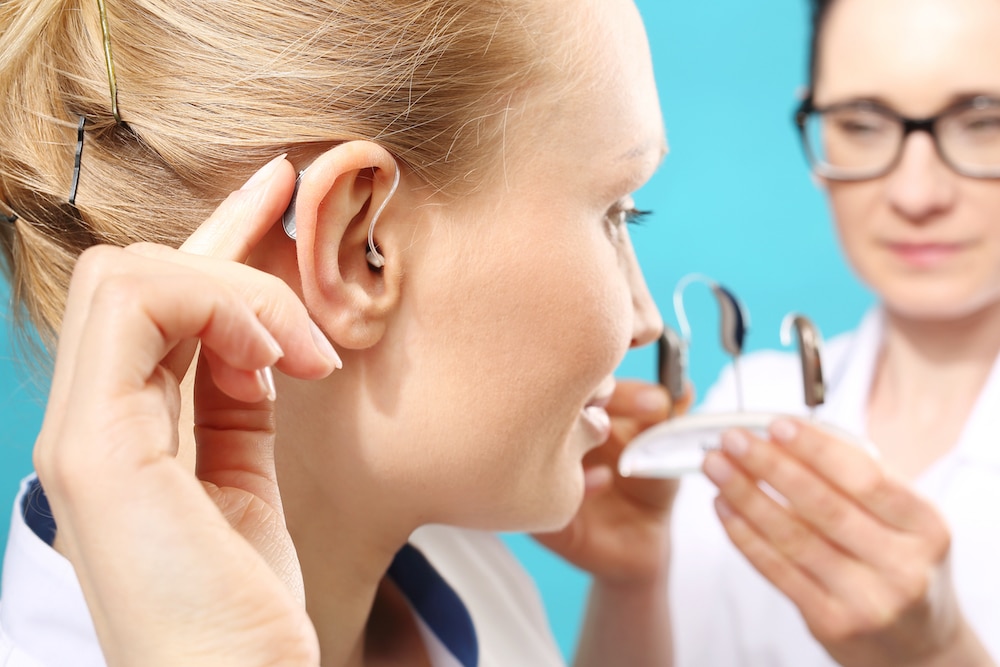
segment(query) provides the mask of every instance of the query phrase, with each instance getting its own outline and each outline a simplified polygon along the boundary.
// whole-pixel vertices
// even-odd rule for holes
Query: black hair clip
[[[75,202],[79,181],[84,141],[84,130],[86,122],[86,118],[80,115],[77,129],[77,143],[75,152],[73,173],[71,187],[68,199],[68,203],[72,206],[75,206]]]

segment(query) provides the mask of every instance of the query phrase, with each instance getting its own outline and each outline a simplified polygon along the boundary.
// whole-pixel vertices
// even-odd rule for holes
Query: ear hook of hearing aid
[[[366,253],[366,259],[373,268],[379,269],[383,267],[385,263],[384,257],[378,250],[373,237],[375,225],[389,202],[394,195],[398,187],[400,179],[400,171],[398,163],[394,160],[395,172],[390,190],[373,215],[368,230],[368,249]],[[295,240],[297,236],[295,212],[295,207],[298,193],[305,170],[301,170],[297,176],[291,200],[282,217],[283,229],[288,237]]]
[[[813,408],[823,403],[825,399],[825,385],[823,377],[820,353],[822,338],[817,328],[807,317],[794,312],[786,315],[781,324],[781,343],[786,346],[791,345],[791,330],[794,325],[797,334],[804,389],[805,402],[808,407]]]
[[[683,301],[683,292],[691,283],[698,282],[707,285],[712,291],[718,303],[720,312],[720,335],[721,345],[732,358],[736,385],[738,410],[742,411],[744,404],[741,377],[739,369],[739,358],[742,352],[745,338],[749,325],[749,316],[742,304],[730,291],[704,275],[698,274],[688,274],[680,280],[674,290],[673,301],[676,316],[680,325],[685,346],[691,341],[691,330],[685,311]]]
[[[372,217],[368,231],[368,249],[366,256],[369,263],[373,268],[380,269],[384,266],[385,262],[384,256],[379,252],[375,243],[373,236],[375,225],[384,210],[396,192],[400,179],[400,169],[398,163],[394,159],[394,166],[395,168],[393,180],[390,190],[385,198],[381,203]]]

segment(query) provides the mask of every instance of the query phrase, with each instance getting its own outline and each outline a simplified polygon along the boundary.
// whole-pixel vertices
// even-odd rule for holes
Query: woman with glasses
[[[880,302],[855,331],[828,342],[823,353],[829,395],[814,417],[870,439],[881,453],[877,460],[795,418],[774,423],[766,440],[739,431],[724,434],[721,451],[707,455],[702,476],[684,479],[673,513],[672,610],[680,666],[713,665],[990,665],[1000,658],[1000,334],[1000,17],[996,0],[814,0],[810,88],[795,117],[811,170],[828,196],[844,253]],[[740,362],[746,408],[805,416],[798,357],[766,351]],[[706,397],[705,411],[735,409],[733,375],[728,370]]]

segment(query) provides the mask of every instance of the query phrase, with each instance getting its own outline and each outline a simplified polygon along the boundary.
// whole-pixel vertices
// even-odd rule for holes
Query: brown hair
[[[82,250],[96,243],[123,245],[142,240],[178,246],[226,195],[268,159],[289,149],[293,160],[347,139],[371,139],[386,147],[431,186],[446,192],[472,189],[492,172],[489,158],[502,140],[502,123],[512,95],[530,84],[541,58],[532,39],[537,10],[525,0],[299,0],[291,4],[273,0],[108,0],[107,8],[122,124],[113,119],[98,4],[95,0],[5,0],[0,7],[0,105],[0,202],[21,217],[15,225],[0,223],[0,241],[17,313],[24,311],[49,342],[58,328],[73,264]],[[78,118],[82,114],[87,121],[77,206],[68,205]]]

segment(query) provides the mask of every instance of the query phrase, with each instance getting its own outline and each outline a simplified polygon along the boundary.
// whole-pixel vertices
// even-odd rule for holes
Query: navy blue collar
[[[399,587],[424,622],[460,663],[464,667],[478,667],[478,642],[471,616],[459,596],[420,551],[410,544],[405,544],[397,553],[387,573]],[[21,504],[21,509],[26,525],[45,543],[52,547],[55,538],[56,524],[46,496],[37,478],[30,482]]]

